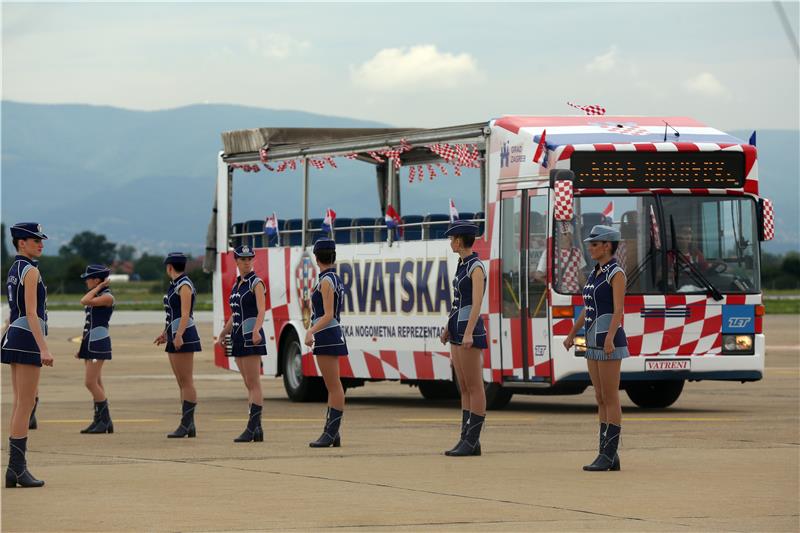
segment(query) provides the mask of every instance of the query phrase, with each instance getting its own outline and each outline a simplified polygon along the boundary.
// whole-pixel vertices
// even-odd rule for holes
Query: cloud
[[[250,38],[247,43],[251,53],[271,59],[285,59],[291,55],[297,54],[310,47],[310,42],[303,40],[299,40],[285,34],[266,34]]]
[[[435,45],[418,45],[407,48],[389,48],[380,50],[374,57],[352,70],[351,77],[355,84],[372,90],[391,91],[428,90],[432,88],[451,89],[478,78],[479,72],[475,59],[466,53],[458,54],[439,52]]]
[[[617,49],[616,45],[612,45],[606,53],[594,57],[591,62],[585,65],[585,70],[588,72],[607,72],[613,69],[617,64]]]
[[[690,92],[710,97],[725,96],[729,94],[728,89],[712,74],[708,72],[702,72],[695,76],[684,81],[683,84],[684,89]]]

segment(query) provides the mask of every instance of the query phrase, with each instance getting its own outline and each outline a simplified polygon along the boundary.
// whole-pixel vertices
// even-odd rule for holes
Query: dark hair
[[[457,236],[461,239],[462,245],[466,248],[471,248],[474,244],[475,240],[475,236],[473,235],[464,235],[462,234]]]
[[[25,240],[17,237],[12,237],[12,241],[13,245],[16,250],[19,250],[19,246],[18,245],[19,241],[23,240]]]
[[[619,242],[610,241],[611,247],[611,255],[614,255],[616,252],[618,248],[619,244]]]
[[[186,267],[186,263],[170,263],[175,271],[179,273],[181,273],[185,271]]]
[[[314,254],[318,262],[322,264],[330,265],[335,263],[336,259],[336,250],[317,250]]]

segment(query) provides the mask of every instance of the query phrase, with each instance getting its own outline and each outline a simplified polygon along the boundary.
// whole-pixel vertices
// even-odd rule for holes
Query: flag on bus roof
[[[324,232],[331,233],[333,229],[336,216],[336,214],[334,210],[330,208],[326,208],[326,214],[322,223],[322,231]]]
[[[452,198],[449,201],[449,212],[450,222],[452,223],[457,220],[459,219],[459,213],[456,208],[456,207]]]
[[[265,223],[264,232],[267,237],[275,237],[276,241],[278,241],[279,237],[278,219],[274,211],[271,216],[267,217]]]
[[[754,130],[751,135],[749,139],[749,144],[753,146],[756,146],[756,131]]]
[[[533,158],[535,162],[539,164],[545,168],[547,168],[547,156],[546,133],[544,129],[541,135]]]
[[[613,222],[614,216],[614,204],[613,200],[609,202],[609,204],[602,210],[602,215],[607,219],[606,222]]]
[[[385,222],[388,229],[394,231],[394,238],[397,239],[402,234],[402,230],[400,226],[402,221],[399,215],[396,211],[391,205],[387,205],[385,217]]]

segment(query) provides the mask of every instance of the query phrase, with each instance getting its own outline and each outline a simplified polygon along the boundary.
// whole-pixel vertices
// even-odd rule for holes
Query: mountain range
[[[217,104],[199,104],[169,110],[137,111],[90,105],[49,105],[2,101],[2,219],[6,224],[21,220],[40,220],[51,238],[47,251],[52,254],[75,233],[86,230],[105,234],[110,240],[135,246],[140,252],[162,253],[177,249],[200,255],[213,202],[217,154],[221,147],[221,131],[262,127],[386,127],[383,123],[295,111]],[[762,130],[758,131],[759,163],[762,194],[775,200],[777,239],[764,245],[764,250],[777,253],[800,249],[800,218],[798,214],[800,163],[798,159],[799,132],[795,130]],[[340,217],[380,216],[373,169],[367,165],[341,160],[338,168],[312,173],[309,210],[322,218],[326,207],[333,207]],[[281,219],[301,216],[302,190],[299,173],[274,174],[265,171],[254,174],[237,173],[234,186],[234,220],[261,219],[275,211]],[[479,211],[478,176],[470,172],[461,179],[467,186],[453,187],[453,176],[412,182],[401,178],[404,214],[435,212],[446,213],[450,196],[461,211]],[[750,131],[731,131],[733,135],[747,140]],[[334,181],[333,186],[317,187],[323,180]]]

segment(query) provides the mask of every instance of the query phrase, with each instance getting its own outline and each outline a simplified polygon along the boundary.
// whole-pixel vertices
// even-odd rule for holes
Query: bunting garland
[[[481,154],[477,144],[458,144],[436,143],[424,147],[444,161],[412,165],[408,165],[409,172],[408,177],[410,183],[415,180],[422,181],[427,173],[428,177],[432,180],[440,175],[449,175],[446,165],[451,165],[455,176],[462,176],[462,167],[471,168],[481,168]],[[399,146],[378,150],[365,152],[368,156],[377,163],[384,163],[388,161],[393,165],[395,170],[399,172],[403,165],[401,155],[410,151],[414,148],[406,139],[401,139]],[[264,169],[268,171],[280,173],[289,170],[298,170],[298,159],[290,159],[282,160],[275,165],[269,164],[268,146],[266,145],[259,149],[259,159]],[[343,157],[350,160],[359,159],[359,153],[352,152],[338,155],[323,155],[316,158],[310,158],[300,159],[300,164],[307,164],[316,169],[322,170],[327,166],[334,168],[339,168],[334,157]],[[233,163],[228,166],[232,169],[239,169],[245,172],[259,172],[262,168],[257,164],[245,164]]]

